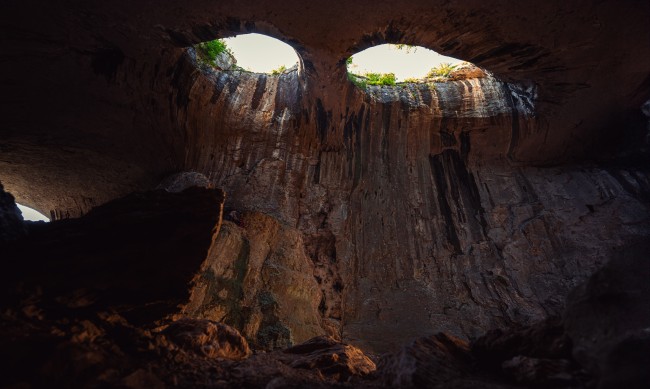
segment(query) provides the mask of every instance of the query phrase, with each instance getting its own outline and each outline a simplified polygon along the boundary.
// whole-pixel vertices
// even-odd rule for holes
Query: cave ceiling
[[[5,1],[0,21],[3,32],[0,71],[3,99],[0,129],[0,170],[5,187],[22,202],[61,217],[87,211],[91,207],[131,191],[152,187],[170,172],[199,169],[187,155],[202,147],[185,129],[233,113],[222,107],[211,110],[187,109],[187,101],[201,101],[200,93],[215,95],[205,87],[197,88],[198,75],[187,68],[186,48],[201,41],[250,32],[265,33],[293,45],[301,59],[298,85],[293,93],[304,119],[294,126],[297,132],[310,132],[315,150],[334,150],[341,147],[340,135],[351,112],[368,98],[360,91],[353,92],[345,73],[345,58],[356,52],[386,42],[419,45],[471,62],[492,72],[500,81],[536,88],[534,124],[518,134],[495,134],[496,152],[489,155],[502,157],[516,165],[554,165],[611,155],[626,130],[620,119],[637,113],[650,94],[650,34],[648,30],[649,3],[642,1],[551,1],[401,1],[310,2],[296,1],[170,1],[70,1],[52,2],[28,1]],[[329,118],[327,135],[305,128],[305,121],[318,122],[319,116]]]

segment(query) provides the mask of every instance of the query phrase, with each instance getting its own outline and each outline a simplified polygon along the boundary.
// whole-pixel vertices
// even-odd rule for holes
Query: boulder
[[[332,338],[327,336],[319,336],[297,345],[282,351],[286,354],[293,356],[293,360],[289,363],[292,367],[301,369],[318,370],[324,375],[335,379],[339,381],[346,381],[353,376],[358,376],[363,377],[375,371],[376,367],[375,363],[359,349],[353,346],[339,342]]]
[[[162,333],[173,343],[185,351],[192,352],[205,357],[212,358],[221,358],[233,360],[240,360],[248,357],[251,353],[247,342],[236,329],[221,323],[208,320],[203,320],[186,318],[175,321],[166,327]]]

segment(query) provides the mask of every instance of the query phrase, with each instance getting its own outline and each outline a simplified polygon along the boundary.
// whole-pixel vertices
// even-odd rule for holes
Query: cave
[[[356,2],[252,1],[65,1],[7,0],[1,13],[0,200],[0,361],[0,386],[14,388],[69,387],[167,388],[386,387],[468,388],[472,387],[643,388],[650,380],[650,75],[650,3],[645,1],[551,2],[448,1]],[[474,64],[439,81],[361,87],[348,73],[348,59],[363,50],[383,44],[418,46]],[[285,42],[298,54],[298,65],[271,75],[205,65],[198,44],[245,34],[262,34]],[[16,202],[50,216],[50,223],[24,221]]]

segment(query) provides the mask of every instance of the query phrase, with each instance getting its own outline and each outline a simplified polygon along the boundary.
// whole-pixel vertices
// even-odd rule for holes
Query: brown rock
[[[164,329],[162,333],[173,343],[180,347],[182,350],[195,353],[210,358],[221,358],[233,360],[240,360],[248,357],[251,353],[247,342],[236,329],[218,322],[207,320],[187,319],[178,320],[172,323]]]
[[[558,386],[563,387],[569,386],[576,383],[573,377],[573,370],[571,362],[565,359],[546,359],[534,358],[523,356],[517,356],[502,363],[502,367],[505,373],[513,378],[517,383],[530,385],[533,384],[539,387],[554,387]]]
[[[383,385],[390,387],[418,388],[423,387],[441,387],[450,386],[459,379],[470,375],[472,358],[469,352],[469,345],[465,341],[443,333],[440,333],[429,337],[416,339],[395,353],[384,356],[378,363],[378,381]]]
[[[649,257],[650,245],[648,241],[629,242],[618,250],[612,260],[596,273],[586,282],[574,290],[568,298],[564,319],[566,331],[574,344],[573,357],[593,374],[599,377],[599,388],[629,387],[640,388],[650,381],[650,336],[649,332],[650,324],[650,267]]]
[[[500,329],[491,330],[473,342],[471,346],[472,353],[481,364],[493,367],[499,366],[505,361],[521,355],[528,357],[558,359],[571,359],[571,341],[566,334],[561,319],[556,316],[527,327],[513,328],[504,330]]]
[[[0,308],[15,307],[22,301],[43,301],[72,308],[113,309],[122,313],[134,322],[151,323],[177,311],[177,306],[189,297],[189,284],[205,258],[221,218],[223,192],[219,190],[191,188],[179,193],[156,191],[134,194],[94,209],[82,218],[50,222],[34,228],[28,236],[0,248],[6,271],[0,274],[2,293]]]
[[[470,64],[471,65],[464,66],[453,71],[449,76],[449,81],[457,81],[478,78],[483,78],[488,76],[483,70],[478,67],[474,66]]]
[[[351,2],[189,1],[180,8],[175,2],[130,2],[9,0],[0,15],[0,83],[3,97],[0,106],[0,175],[6,190],[58,219],[82,215],[101,203],[152,187],[172,171],[195,171],[229,193],[228,211],[261,213],[276,221],[251,230],[234,222],[230,252],[240,254],[246,238],[262,247],[250,259],[252,291],[240,286],[246,275],[237,256],[218,259],[225,267],[204,275],[219,275],[195,305],[197,317],[219,316],[256,342],[277,349],[329,331],[373,352],[397,350],[409,340],[438,330],[473,339],[488,329],[526,325],[563,311],[566,294],[609,260],[622,244],[650,238],[647,119],[640,109],[650,96],[650,42],[648,1],[547,2],[459,1]],[[215,216],[211,207],[202,207],[198,218],[166,217],[134,227],[91,233],[87,223],[63,231],[64,223],[30,239],[21,253],[1,251],[0,300],[26,300],[12,314],[29,313],[27,328],[58,313],[42,301],[56,298],[58,309],[91,312],[98,306],[118,309],[132,321],[153,322],[187,301],[186,286],[212,237],[198,222]],[[472,62],[494,75],[414,88],[373,88],[366,94],[346,78],[345,59],[357,51],[386,41],[422,45]],[[620,371],[612,386],[630,376],[623,366],[635,366],[636,342],[645,338],[636,319],[627,327],[609,315],[627,315],[615,292],[599,295],[592,290],[589,304],[571,303],[566,327],[576,344],[575,357],[595,372]],[[189,47],[201,41],[247,32],[269,33],[293,45],[301,58],[298,70],[279,76],[203,69]],[[606,327],[622,338],[611,344]],[[299,290],[285,288],[283,277]],[[148,215],[147,200],[138,205]],[[181,200],[178,211],[189,210]]]
[[[308,278],[315,278],[320,294],[305,290],[252,296],[243,304],[227,302],[228,323],[247,321],[249,328],[236,324],[252,342],[263,326],[262,342],[280,348],[325,333],[338,333],[375,353],[395,350],[409,340],[436,330],[473,338],[489,329],[534,322],[562,311],[565,294],[605,262],[615,246],[632,238],[649,238],[647,159],[603,162],[644,143],[648,122],[639,109],[649,96],[650,42],[647,19],[650,5],[643,1],[623,6],[612,0],[587,5],[575,1],[564,4],[525,0],[512,7],[495,0],[464,2],[415,0],[401,3],[358,1],[333,6],[289,0],[281,4],[192,1],[180,9],[168,3],[149,9],[141,2],[44,5],[33,0],[13,1],[0,16],[5,40],[1,41],[0,84],[4,95],[0,174],[7,190],[57,218],[81,215],[95,206],[134,191],[151,188],[172,171],[198,172],[229,193],[228,210],[260,212],[295,230],[307,247],[313,236],[327,237],[329,253],[323,262],[311,247],[303,251],[314,265],[296,285],[310,289]],[[348,82],[344,59],[369,46],[387,42],[422,45],[472,62],[494,75],[414,88],[372,88],[370,95]],[[273,35],[293,45],[301,58],[299,70],[280,76],[202,69],[189,47],[201,41],[254,31]],[[284,307],[305,307],[295,324]],[[267,314],[257,310],[256,297],[262,297]],[[270,280],[276,269],[266,268]],[[631,145],[620,143],[629,136]]]
[[[223,322],[236,328],[256,347],[269,350],[285,348],[324,333],[318,308],[321,297],[321,291],[314,277],[313,264],[305,251],[302,235],[299,231],[283,224],[271,216],[255,212],[243,212],[237,218],[237,223],[225,221],[209,252],[208,256],[195,280],[189,303],[182,309],[185,315]]]
[[[209,179],[202,174],[197,172],[181,172],[172,175],[164,179],[157,187],[157,189],[163,189],[169,192],[177,193],[191,187],[201,187],[206,188],[210,186]]]
[[[300,369],[318,370],[324,375],[339,381],[346,381],[353,376],[358,376],[363,377],[375,371],[376,367],[375,363],[370,359],[359,349],[355,347],[341,343],[330,337],[325,336],[321,336],[309,340],[305,342],[287,349],[283,351],[284,353],[294,355],[294,359],[290,362],[290,366]]]

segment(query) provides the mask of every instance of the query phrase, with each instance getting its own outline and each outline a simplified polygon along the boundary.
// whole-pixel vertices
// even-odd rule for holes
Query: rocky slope
[[[215,253],[207,247],[217,232],[221,236],[213,241],[228,252],[227,238],[234,232],[219,232],[220,191],[192,188],[176,194],[159,191],[133,195],[98,208],[83,218],[42,225],[21,240],[1,245],[0,250],[10,271],[3,274],[0,308],[0,370],[3,387],[107,387],[142,388],[191,387],[211,388],[242,387],[430,387],[434,388],[587,387],[640,387],[647,381],[648,327],[650,321],[646,241],[632,244],[571,294],[563,318],[551,318],[530,326],[491,331],[470,343],[444,333],[418,338],[385,355],[371,354],[327,336],[310,337],[309,328],[292,332],[293,338],[272,337],[260,330],[251,344],[235,329],[217,321],[192,318],[188,307],[197,302],[197,290],[204,291],[206,272],[211,271],[212,277],[227,276],[228,261],[216,261]],[[254,290],[233,298],[231,289],[224,296],[231,299],[230,310],[220,317],[238,325],[244,319],[250,340],[250,327],[267,325],[271,313],[274,328],[304,320],[309,309],[291,302],[300,300],[273,291],[273,283],[265,283],[269,290],[258,293],[267,297],[275,293],[281,303],[260,303],[262,320],[250,320],[260,312],[243,309]],[[218,315],[219,302],[208,305],[204,298],[221,296],[220,292],[201,294],[203,315]],[[241,283],[256,287],[254,266]],[[243,225],[269,220],[258,215],[246,215]],[[282,271],[271,253],[262,265]],[[88,250],[87,243],[105,241],[101,250]],[[259,257],[251,247],[249,258]],[[293,307],[293,316],[282,311]],[[293,340],[301,343],[286,347]],[[270,347],[283,350],[266,352]]]

